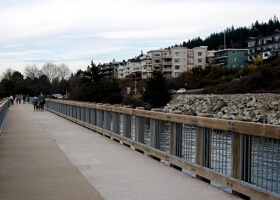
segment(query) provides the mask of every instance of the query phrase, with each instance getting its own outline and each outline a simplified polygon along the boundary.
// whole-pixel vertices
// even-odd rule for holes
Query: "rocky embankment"
[[[264,123],[276,125],[280,125],[280,94],[237,94],[235,95],[179,95],[174,97],[171,102],[164,107],[164,112],[181,111],[187,115],[206,115],[211,116],[215,118],[219,118],[224,119],[250,121],[258,123]]]

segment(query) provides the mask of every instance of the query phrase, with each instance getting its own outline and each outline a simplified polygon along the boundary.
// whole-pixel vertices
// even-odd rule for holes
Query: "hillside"
[[[242,68],[232,68],[228,69],[224,67],[220,66],[209,66],[204,69],[198,68],[194,68],[189,72],[183,73],[180,77],[168,80],[170,87],[177,89],[182,87],[187,89],[191,89],[206,88],[202,93],[209,94],[223,94],[246,93],[252,93],[267,92],[276,93],[280,92],[280,57],[277,57],[268,64],[261,64],[258,66],[252,64],[246,67]]]
[[[267,35],[271,33],[276,29],[280,30],[280,23],[277,17],[275,16],[267,22],[261,22],[261,23],[257,21],[250,26],[251,27],[242,27],[236,28],[233,26],[229,28],[228,28],[224,31],[213,33],[209,36],[204,39],[197,37],[187,41],[183,41],[182,44],[177,44],[173,46],[180,46],[189,48],[193,48],[199,46],[208,46],[208,49],[211,50],[223,49],[224,47],[224,32],[226,36],[226,48],[243,48],[247,47],[247,45],[245,41],[250,37],[257,37]]]

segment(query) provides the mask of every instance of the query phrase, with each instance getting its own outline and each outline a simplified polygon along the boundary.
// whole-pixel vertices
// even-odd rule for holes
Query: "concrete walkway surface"
[[[117,200],[174,200],[229,199],[238,199],[238,198],[212,186],[154,160],[127,147],[62,118],[46,111],[42,112],[34,112],[31,105],[25,104],[23,105],[13,105],[9,111],[3,134],[0,138],[0,199],[24,199],[28,200],[39,199],[96,199]]]

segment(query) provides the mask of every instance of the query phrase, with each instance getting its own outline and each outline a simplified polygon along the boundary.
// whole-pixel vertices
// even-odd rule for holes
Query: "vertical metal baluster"
[[[222,137],[221,139],[222,133],[223,132],[219,131],[219,173],[221,173],[221,143]]]
[[[188,152],[188,145],[187,141],[188,139],[188,125],[184,125],[186,126],[185,133],[185,138],[184,142],[185,148],[186,159],[188,162],[189,157]]]
[[[255,174],[254,176],[255,168],[255,136],[252,136],[252,163],[253,161],[251,171],[252,183],[255,183]]]
[[[259,160],[260,154],[260,148],[259,150],[260,146],[260,137],[258,137],[258,142],[257,151],[258,155],[257,160],[257,186],[261,186],[259,184],[259,168],[260,158]]]
[[[220,138],[221,140],[220,135],[220,131],[217,131],[217,135],[218,139],[217,138],[218,144],[217,148],[218,146],[217,150],[218,160],[218,163],[217,161],[218,166],[217,170],[219,170],[216,172],[220,173],[220,163],[221,165],[220,160]]]
[[[183,139],[184,143],[184,159],[187,160],[187,141],[186,136],[187,132],[186,128],[187,130],[187,125],[185,124],[183,124],[183,133],[184,141]]]
[[[276,168],[277,172],[276,189],[276,193],[279,194],[279,173],[278,175],[279,169],[279,159],[280,161],[279,154],[279,147],[280,149],[279,144],[279,138],[277,141],[277,150],[278,148],[277,153],[277,170]]]
[[[228,144],[227,146],[228,142],[228,136],[226,136],[226,143],[225,145],[226,147],[225,146],[226,150],[225,165],[226,167],[225,175],[228,175],[227,160],[228,156]]]
[[[216,162],[215,165],[215,171],[217,171],[218,167],[218,154],[217,150],[218,144],[218,135],[216,131],[215,131],[214,135],[215,133],[215,139],[216,139],[215,143],[216,143],[215,147],[212,149],[215,149],[214,153],[215,151],[215,159],[216,157],[215,162]]]
[[[189,158],[189,162],[192,162],[192,141],[191,143],[192,137],[192,132],[190,128],[190,126],[188,126],[188,135],[189,135],[188,139],[187,143],[188,141],[188,146],[189,146],[188,150]]]
[[[266,163],[266,190],[268,190],[268,169],[269,165],[268,167],[269,155],[269,151],[268,146],[269,144],[268,139],[267,137],[266,146],[266,152],[267,156],[266,160],[267,158]]]
[[[185,160],[188,160],[187,149],[187,125],[184,124],[185,129],[184,130],[184,144],[185,156]]]
[[[187,138],[187,144],[188,146],[187,151],[189,156],[188,157],[188,161],[191,162],[192,157],[191,150],[192,146],[191,141],[191,135],[190,126],[188,126],[187,133],[188,137]]]
[[[273,177],[274,173],[273,169],[274,165],[274,139],[272,139],[272,162],[271,167],[272,165],[271,169],[272,167],[271,174],[271,190],[273,193]]]
[[[224,174],[224,134],[225,134],[223,131],[222,136],[222,174]]]
[[[186,138],[184,138],[185,152],[185,159],[188,160],[188,154],[187,147],[188,149],[187,142],[188,129],[188,125],[185,125],[186,129],[185,130],[184,137]]]
[[[249,163],[247,167],[248,167],[248,174],[247,172],[248,178],[247,176],[248,183],[252,183],[251,178],[252,178],[251,173],[252,158],[251,154],[252,154],[251,142],[252,140],[251,141],[251,137],[249,134],[248,138],[249,142],[248,140],[249,147],[248,149],[249,153],[248,151],[249,158],[248,156],[249,162]]]
[[[212,149],[211,154],[211,167],[214,171],[215,169],[215,148],[214,150],[215,142],[215,135],[213,129],[210,131],[212,131],[211,138],[211,151]]]
[[[261,166],[262,170],[261,174],[262,172],[261,183],[262,181],[261,187],[264,188],[263,183],[264,185],[263,181],[264,177],[263,173],[264,171],[263,166],[264,168],[264,155],[262,155],[262,168]],[[262,137],[262,152],[264,152],[264,140]]]

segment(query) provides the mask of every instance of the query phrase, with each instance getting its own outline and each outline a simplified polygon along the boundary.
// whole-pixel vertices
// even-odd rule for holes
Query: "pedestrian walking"
[[[32,103],[34,107],[34,111],[38,111],[39,109],[38,110],[39,106],[38,103],[39,105],[39,98],[35,95],[32,99]]]
[[[41,111],[44,111],[45,98],[42,92],[41,93],[39,97],[40,107]]]

